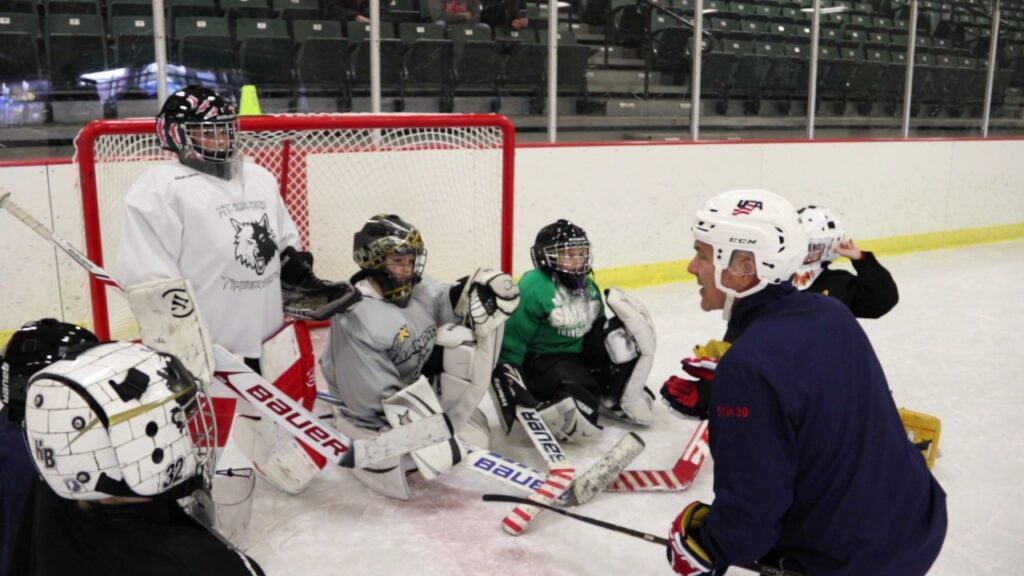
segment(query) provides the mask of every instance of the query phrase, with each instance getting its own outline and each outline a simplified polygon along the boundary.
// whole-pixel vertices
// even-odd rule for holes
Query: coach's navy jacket
[[[710,446],[714,461],[714,502],[700,537],[720,565],[748,565],[776,547],[799,559],[809,575],[910,576],[925,574],[939,553],[947,526],[945,494],[930,473],[923,458],[907,438],[878,359],[861,327],[843,303],[820,295],[800,293],[790,285],[772,286],[737,302],[728,328],[737,338],[718,366],[710,402]]]

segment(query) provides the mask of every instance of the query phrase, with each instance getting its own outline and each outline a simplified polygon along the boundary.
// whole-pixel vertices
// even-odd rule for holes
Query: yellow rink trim
[[[1024,239],[1024,223],[912,235],[862,241],[858,241],[858,246],[864,249],[873,251],[880,256],[892,255],[938,249],[953,248],[1015,240]],[[599,285],[603,288],[614,286],[624,288],[637,288],[694,280],[686,270],[690,260],[673,261],[615,268],[604,268],[595,270],[595,277]],[[0,330],[0,350],[5,345],[15,330]]]
[[[859,248],[875,252],[880,257],[931,250],[953,248],[1015,240],[1024,239],[1024,223],[1016,224],[930,233],[861,241],[856,241]],[[695,278],[686,271],[689,259],[616,268],[595,269],[596,282],[603,288],[613,286],[624,288],[638,288],[678,282],[691,281]]]

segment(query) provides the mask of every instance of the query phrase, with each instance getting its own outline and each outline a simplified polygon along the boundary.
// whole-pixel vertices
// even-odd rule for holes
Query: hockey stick
[[[125,292],[124,288],[102,268],[94,263],[84,254],[55,233],[50,230],[32,216],[25,211],[11,199],[11,192],[0,188],[0,208],[5,209],[42,237],[52,243],[63,251],[99,281],[104,284]]]
[[[586,502],[616,479],[619,473],[643,451],[645,443],[634,433],[628,433],[610,450],[603,455],[583,473],[577,476],[568,489],[564,490],[549,503],[560,506],[575,506]],[[470,448],[466,463],[473,470],[485,476],[501,481],[514,488],[526,491],[532,496],[545,486],[547,481],[544,474],[527,466],[491,451]]]
[[[632,470],[623,472],[619,477],[607,490],[614,492],[659,492],[680,491],[688,489],[695,480],[709,452],[708,443],[708,422],[704,419],[698,425],[691,439],[673,468],[669,470]]]
[[[250,401],[264,414],[280,424],[295,437],[306,442],[315,450],[329,460],[347,467],[363,467],[399,454],[451,438],[451,425],[440,417],[422,420],[423,424],[417,432],[421,439],[413,441],[412,430],[372,443],[356,442],[336,432],[332,435],[317,423],[317,418],[292,399],[259,377],[261,382],[242,389],[220,378],[240,396]],[[125,289],[102,268],[90,260],[87,256],[46,227],[14,202],[9,191],[0,189],[0,208],[5,209],[41,236],[51,242],[67,254],[88,272],[102,283],[115,288],[125,294]],[[221,349],[226,356],[243,367],[239,373],[249,370],[238,358],[225,350]],[[300,420],[305,421],[300,425],[295,424]]]
[[[493,494],[484,494],[481,500],[489,502],[528,503],[534,506],[540,507],[573,519],[609,530],[627,535],[662,546],[669,546],[670,542],[668,539],[598,519],[578,514],[547,504],[543,504],[521,497]],[[739,566],[745,569],[757,572],[764,576],[804,576],[803,573],[783,568],[755,563],[752,567]]]
[[[126,293],[126,289],[103,268],[93,262],[83,253],[54,232],[49,229],[28,213],[11,198],[11,193],[0,188],[0,208],[5,209],[42,237],[60,249],[101,283]],[[317,321],[323,320],[354,305],[360,298],[359,293],[353,289],[352,293],[331,301],[312,299],[299,299],[284,305],[283,309],[285,314],[293,318]]]
[[[619,477],[621,472],[644,450],[644,443],[636,433],[629,433],[581,475],[576,477],[571,489],[564,492],[553,502],[558,505],[572,506],[585,503]],[[484,476],[503,483],[512,488],[532,493],[544,486],[548,478],[546,474],[496,452],[467,445],[467,456],[462,462],[472,470]],[[326,391],[317,391],[317,398],[332,406],[340,408],[343,412],[348,410],[340,399]]]
[[[268,417],[328,460],[344,467],[363,468],[435,443],[447,441],[452,435],[451,425],[446,416],[441,414],[430,416],[370,438],[352,439],[325,425],[299,403],[255,373],[237,357],[218,345],[214,345],[214,354],[217,361],[216,378],[241,397],[247,400]]]
[[[569,461],[555,437],[536,409],[516,405],[515,409],[517,418],[538,451],[544,459],[549,469],[549,474],[543,485],[532,493],[529,498],[535,502],[550,504],[572,489],[572,484],[575,478],[575,468]],[[502,528],[511,535],[520,535],[543,509],[528,505],[518,505],[502,519]]]

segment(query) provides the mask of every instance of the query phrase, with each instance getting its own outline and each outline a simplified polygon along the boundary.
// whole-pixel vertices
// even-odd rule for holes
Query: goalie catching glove
[[[492,332],[507,320],[518,306],[520,297],[519,289],[511,276],[499,270],[480,268],[472,276],[459,280],[463,288],[454,308],[455,314],[466,320],[478,335]]]
[[[709,574],[713,576],[724,573],[725,569],[716,569],[712,558],[700,541],[699,535],[701,528],[711,511],[711,507],[699,501],[694,501],[679,514],[671,526],[667,551],[667,559],[674,572],[686,576],[696,576],[704,574]]]
[[[329,282],[317,277],[313,271],[313,255],[308,252],[300,252],[291,247],[286,247],[281,252],[281,287],[285,313],[291,317],[307,320],[325,320],[336,314],[343,312],[361,300],[361,293],[346,282]]]

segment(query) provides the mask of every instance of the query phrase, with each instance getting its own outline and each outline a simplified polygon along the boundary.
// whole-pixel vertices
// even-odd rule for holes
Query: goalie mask
[[[28,389],[24,428],[33,460],[44,480],[61,497],[76,500],[94,500],[117,496],[135,496],[180,499],[200,487],[209,486],[216,435],[212,406],[200,381],[193,377],[176,357],[156,351],[141,344],[110,342],[73,352],[31,378]]]
[[[353,282],[365,277],[373,279],[381,290],[383,297],[401,307],[405,306],[411,297],[412,289],[421,279],[425,265],[427,252],[421,235],[416,227],[406,222],[396,215],[378,214],[369,219],[354,237],[353,258],[362,271],[353,278]]]
[[[807,239],[794,208],[787,200],[767,190],[736,190],[717,195],[709,200],[697,213],[691,229],[696,240],[712,246],[716,287],[726,294],[725,315],[730,313],[734,299],[749,296],[761,290],[767,285],[788,282],[806,257]],[[753,254],[759,282],[741,294],[723,285],[722,274],[730,265],[735,251],[745,251]]]
[[[586,276],[591,273],[593,261],[591,245],[583,229],[564,219],[561,219],[542,228],[538,233],[531,251],[531,256],[534,266],[552,276],[567,289],[578,292],[584,289]]]
[[[24,324],[9,340],[0,363],[0,390],[3,404],[8,407],[8,418],[13,422],[21,422],[24,416],[26,392],[29,379],[33,374],[62,358],[69,349],[82,344],[99,342],[96,336],[87,329],[50,318]]]
[[[232,179],[238,128],[238,120],[234,105],[210,89],[199,86],[187,86],[168,97],[156,118],[156,132],[161,148],[177,153],[182,164],[211,175],[227,180]]]
[[[847,235],[830,209],[811,205],[800,209],[798,213],[799,219],[808,237],[808,253],[803,263],[799,268],[793,281],[794,285],[801,290],[807,289],[828,265],[839,257],[837,250],[840,244],[848,239]]]

